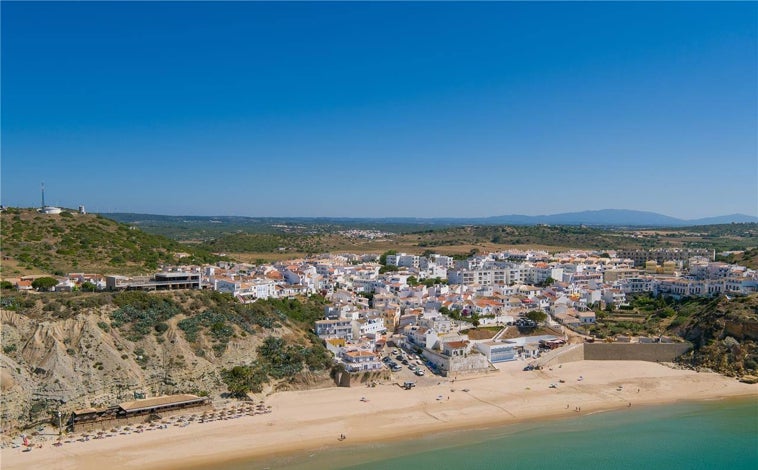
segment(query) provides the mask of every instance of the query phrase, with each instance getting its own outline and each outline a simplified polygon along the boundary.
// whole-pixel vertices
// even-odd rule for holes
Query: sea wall
[[[585,356],[584,350],[585,344],[573,344],[552,350],[541,355],[539,359],[536,360],[536,365],[543,367],[561,364],[571,362],[575,362],[584,360]]]
[[[488,372],[490,371],[490,365],[486,357],[482,354],[476,352],[472,352],[464,356],[450,357],[425,349],[422,354],[425,359],[433,364],[442,376],[477,374]]]
[[[671,362],[692,348],[691,343],[652,343],[648,344],[628,343],[585,343],[583,348],[584,352],[584,360],[634,360],[654,362]]]

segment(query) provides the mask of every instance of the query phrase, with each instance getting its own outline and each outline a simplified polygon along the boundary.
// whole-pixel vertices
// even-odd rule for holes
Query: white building
[[[511,342],[486,341],[482,342],[477,342],[474,347],[485,355],[488,361],[492,363],[497,363],[515,360],[517,358],[517,354],[515,344]]]
[[[353,340],[353,329],[351,320],[339,319],[334,320],[316,320],[315,325],[316,335],[323,339],[328,338],[339,338],[347,340]]]

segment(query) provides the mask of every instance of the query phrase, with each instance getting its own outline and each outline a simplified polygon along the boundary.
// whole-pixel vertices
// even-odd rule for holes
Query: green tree
[[[399,267],[392,265],[385,265],[380,268],[379,274],[383,274],[389,272],[394,272],[399,271]]]
[[[386,259],[387,255],[394,255],[398,254],[396,250],[389,250],[380,255],[379,262],[379,263],[385,266],[386,266]]]
[[[58,280],[54,278],[50,277],[41,277],[36,279],[32,283],[32,287],[36,289],[44,291],[48,291],[54,287],[58,284]]]
[[[456,309],[450,309],[444,306],[442,306],[439,310],[440,313],[449,317],[454,320],[459,320],[461,319],[460,310]]]
[[[9,281],[4,280],[0,282],[0,289],[13,289],[14,287],[13,283],[12,283]]]
[[[93,282],[85,281],[81,286],[81,290],[87,292],[93,292],[96,290],[96,286]]]
[[[547,318],[547,316],[544,312],[536,310],[532,310],[534,311],[529,311],[526,315],[526,317],[535,322],[538,323],[544,322]]]
[[[222,371],[222,377],[227,386],[227,388],[232,395],[238,398],[243,398],[249,392],[260,392],[262,384],[266,382],[266,375],[258,367],[244,366],[236,366],[231,369]]]
[[[412,287],[419,285],[419,283],[418,279],[414,276],[409,276],[407,280],[407,284]]]
[[[375,294],[372,292],[360,292],[359,295],[369,300],[369,307],[372,308],[373,306],[373,301]]]

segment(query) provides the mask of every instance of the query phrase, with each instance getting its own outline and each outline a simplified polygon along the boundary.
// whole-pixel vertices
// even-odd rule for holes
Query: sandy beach
[[[674,369],[662,364],[632,361],[580,361],[539,371],[523,372],[523,362],[506,363],[498,373],[463,379],[441,378],[408,391],[389,383],[370,388],[363,386],[277,393],[265,399],[272,412],[230,420],[199,423],[128,435],[117,434],[107,439],[73,442],[56,447],[48,443],[30,452],[22,452],[22,448],[2,449],[0,466],[5,470],[28,468],[64,469],[157,469],[180,468],[260,456],[271,456],[328,447],[394,440],[448,430],[483,427],[529,420],[575,416],[600,411],[689,400],[709,400],[733,397],[758,397],[758,385],[750,385],[716,374]]]

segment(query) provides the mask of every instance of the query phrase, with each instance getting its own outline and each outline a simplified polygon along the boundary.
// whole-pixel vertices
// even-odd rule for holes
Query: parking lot
[[[392,371],[392,377],[397,383],[414,382],[420,385],[439,382],[440,377],[435,375],[427,366],[424,362],[423,358],[415,354],[410,353],[397,349],[389,349],[382,356],[382,360],[387,367]]]

